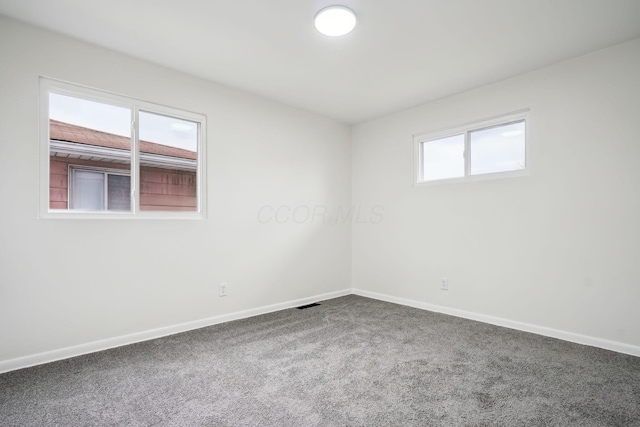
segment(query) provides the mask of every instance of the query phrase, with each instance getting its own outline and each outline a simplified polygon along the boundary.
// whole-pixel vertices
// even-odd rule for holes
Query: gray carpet
[[[640,426],[640,358],[633,357],[471,321],[349,295],[303,310],[291,309],[0,375],[0,426],[425,426]]]

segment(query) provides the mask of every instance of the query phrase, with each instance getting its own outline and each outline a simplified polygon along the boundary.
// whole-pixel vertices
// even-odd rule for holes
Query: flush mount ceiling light
[[[315,17],[314,23],[317,30],[321,33],[328,36],[342,36],[352,31],[356,25],[356,15],[352,10],[344,6],[337,6],[330,6],[320,10]]]

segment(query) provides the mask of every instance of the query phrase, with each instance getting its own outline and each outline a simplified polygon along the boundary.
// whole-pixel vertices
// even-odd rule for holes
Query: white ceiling
[[[277,0],[0,0],[0,13],[165,66],[292,105],[348,123],[356,123],[509,77],[640,36],[640,0]],[[350,6],[360,18],[353,33],[340,38],[323,37],[313,29],[313,17],[320,8],[333,4]]]

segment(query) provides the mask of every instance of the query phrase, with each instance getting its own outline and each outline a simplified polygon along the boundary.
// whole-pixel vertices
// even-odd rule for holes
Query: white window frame
[[[531,175],[532,161],[531,112],[529,108],[510,113],[439,130],[414,135],[414,156],[413,185],[418,186],[424,186],[437,185],[445,183],[467,182],[501,178],[524,176]],[[473,132],[514,123],[525,121],[525,167],[522,169],[470,175],[471,160],[470,135]],[[432,141],[451,137],[464,134],[464,176],[431,180],[423,180],[423,144]]]
[[[40,76],[40,136],[39,140],[40,172],[40,187],[39,218],[80,219],[206,219],[206,128],[206,115],[178,109],[61,81]],[[131,177],[132,198],[132,211],[93,211],[50,209],[49,198],[50,174],[49,93],[69,96],[131,109],[132,137],[130,170],[122,170],[118,173],[128,172]],[[196,171],[197,189],[197,210],[193,212],[151,211],[140,210],[140,165],[138,116],[140,111],[169,116],[198,123],[197,167]],[[92,167],[80,166],[79,168],[88,170]]]

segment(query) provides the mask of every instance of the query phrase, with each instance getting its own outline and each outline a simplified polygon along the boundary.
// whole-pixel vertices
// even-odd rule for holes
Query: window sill
[[[425,187],[449,184],[455,184],[477,182],[482,181],[513,178],[530,176],[530,169],[523,169],[521,170],[473,175],[469,175],[464,177],[460,177],[443,179],[426,181],[421,181],[414,183],[414,186],[419,187]]]
[[[39,219],[75,219],[98,220],[202,220],[206,219],[206,215],[201,212],[167,212],[165,211],[137,213],[125,212],[97,212],[49,210],[40,214]]]

